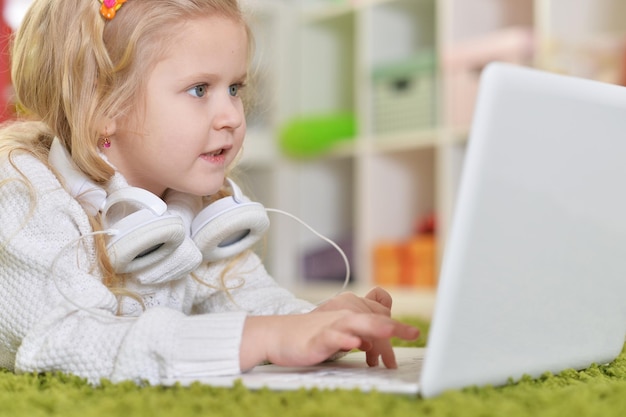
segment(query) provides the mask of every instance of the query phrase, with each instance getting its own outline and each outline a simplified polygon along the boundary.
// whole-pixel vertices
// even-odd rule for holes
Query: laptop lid
[[[443,260],[440,282],[420,385],[422,394],[428,397],[451,388],[489,384],[499,385],[526,375],[536,377],[547,371],[556,373],[567,368],[584,368],[593,363],[606,363],[615,358],[622,349],[626,332],[626,189],[626,88],[499,63],[489,64],[483,73],[452,225]]]

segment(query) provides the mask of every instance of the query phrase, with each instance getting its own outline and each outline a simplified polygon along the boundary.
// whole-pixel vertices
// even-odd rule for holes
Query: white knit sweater
[[[18,154],[14,159],[16,168],[5,159],[0,160],[0,302],[0,366],[18,372],[60,371],[79,375],[96,384],[100,379],[146,381],[156,385],[164,380],[209,375],[240,373],[239,354],[243,325],[247,315],[289,314],[310,311],[314,305],[298,299],[275,283],[256,256],[250,254],[228,274],[227,291],[223,291],[220,276],[227,263],[203,264],[194,272],[207,286],[188,275],[163,279],[158,270],[152,272],[160,278],[135,277],[128,282],[128,289],[141,297],[145,307],[128,297],[121,304],[104,284],[95,264],[96,255],[91,227],[83,208],[62,186],[50,170],[32,156]],[[173,255],[184,262],[196,263],[197,249],[187,241]],[[125,186],[125,180],[117,173],[108,188]],[[119,307],[124,317],[115,316]]]

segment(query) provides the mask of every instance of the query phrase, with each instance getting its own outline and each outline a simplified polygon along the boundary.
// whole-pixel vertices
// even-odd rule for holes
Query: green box
[[[436,61],[434,53],[430,52],[423,52],[408,59],[379,66],[373,70],[373,125],[376,134],[433,128],[436,122],[436,87],[435,83]]]

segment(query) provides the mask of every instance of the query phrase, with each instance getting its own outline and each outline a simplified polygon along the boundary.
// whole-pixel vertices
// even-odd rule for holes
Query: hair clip
[[[126,2],[126,0],[99,0],[102,5],[100,9],[100,12],[103,17],[108,20],[112,20],[115,16],[116,12],[121,8],[122,4]]]

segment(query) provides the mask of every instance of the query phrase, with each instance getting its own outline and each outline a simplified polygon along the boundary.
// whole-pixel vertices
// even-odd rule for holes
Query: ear
[[[106,118],[101,124],[101,126],[99,130],[100,134],[102,137],[106,137],[113,136],[116,132],[116,122],[114,119]]]

